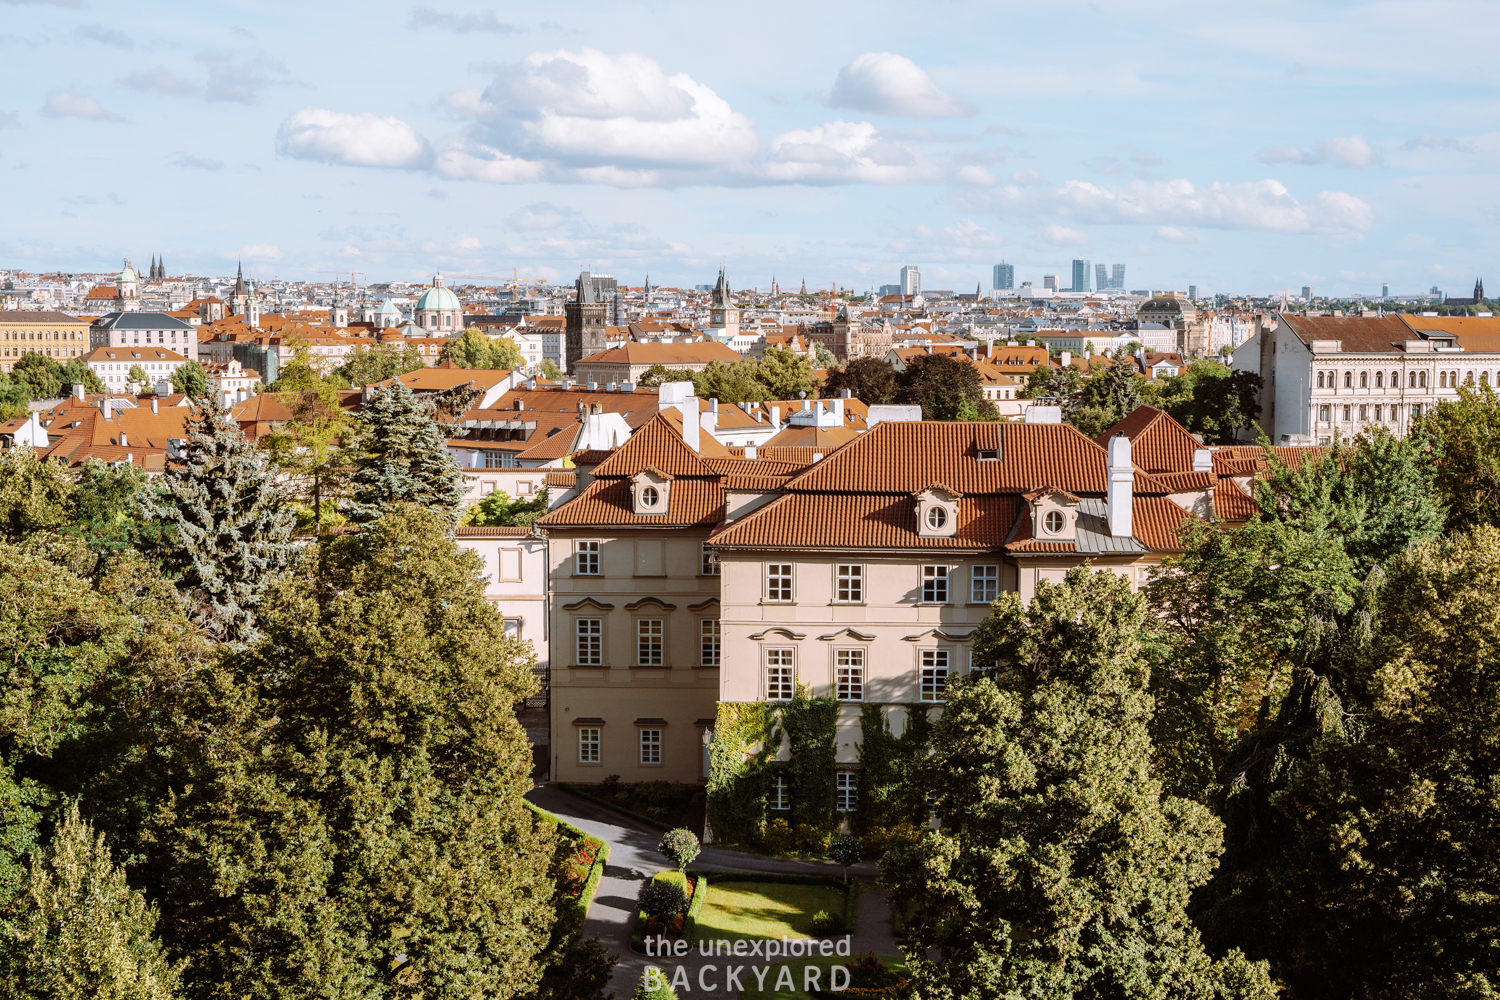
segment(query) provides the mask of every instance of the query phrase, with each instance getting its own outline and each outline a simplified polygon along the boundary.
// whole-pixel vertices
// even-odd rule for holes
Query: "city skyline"
[[[253,18],[152,1],[121,10],[80,3],[8,3],[3,46],[15,74],[0,102],[0,170],[17,193],[0,247],[0,267],[102,271],[161,252],[175,272],[227,273],[239,257],[261,275],[323,280],[335,270],[414,280],[435,272],[562,279],[584,267],[688,287],[727,261],[737,286],[879,287],[914,263],[932,288],[987,287],[996,261],[1014,265],[1016,284],[1058,272],[1072,258],[1129,262],[1132,286],[1266,294],[1313,284],[1332,295],[1467,289],[1497,255],[1488,153],[1500,140],[1475,123],[1492,104],[1497,72],[1470,51],[1448,52],[1440,32],[1415,32],[1401,62],[1371,58],[1381,38],[1432,18],[1428,5],[1273,5],[1251,13],[1222,4],[1149,3],[1092,15],[1088,32],[1057,30],[1044,13],[1019,5],[958,5],[915,25],[884,4],[862,18],[766,3],[732,22],[685,6],[580,6],[540,23],[516,5],[369,5],[358,14],[272,4]],[[1443,18],[1482,30],[1500,20],[1491,6],[1459,3],[1444,8]],[[953,34],[951,25],[976,19],[1029,41],[1014,51],[983,32]],[[1107,90],[1120,114],[1079,122]],[[1301,31],[1277,31],[1294,13]]]

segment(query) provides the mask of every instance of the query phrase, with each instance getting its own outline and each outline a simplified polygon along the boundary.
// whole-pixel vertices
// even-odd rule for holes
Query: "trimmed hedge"
[[[708,881],[703,872],[691,871],[685,874],[674,870],[669,870],[654,874],[651,880],[686,880],[687,876],[695,879],[695,884],[684,919],[682,939],[692,943],[696,926],[696,916],[708,894]],[[631,947],[636,953],[644,954],[645,932],[649,916],[637,908],[631,936]]]
[[[524,805],[541,820],[553,824],[575,839],[595,845],[596,851],[594,860],[585,880],[577,901],[581,916],[586,918],[588,909],[595,895],[611,852],[610,844],[580,829],[548,811],[523,798]]]
[[[694,878],[707,873],[719,880],[741,882],[777,882],[791,884],[824,885],[841,889],[845,887],[845,881],[842,875],[809,875],[784,873],[727,871],[720,869],[706,871],[690,867],[686,873]]]
[[[703,873],[699,872],[695,876],[697,880],[690,905],[685,915],[683,937],[690,942],[697,941],[697,918],[708,896],[709,890],[709,880]]]
[[[578,797],[619,814],[636,820],[664,832],[676,828],[676,826],[620,806],[585,791],[570,783],[559,782],[556,787]]]
[[[857,906],[857,900],[861,887],[858,878],[850,878],[846,892],[844,923],[844,933],[853,934],[855,927],[855,921]]]

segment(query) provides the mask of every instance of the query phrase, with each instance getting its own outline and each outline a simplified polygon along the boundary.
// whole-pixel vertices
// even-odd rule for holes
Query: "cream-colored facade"
[[[84,357],[89,347],[90,321],[54,311],[21,311],[0,311],[0,369],[8,373],[23,355],[34,353],[54,358],[65,365],[70,359]]]

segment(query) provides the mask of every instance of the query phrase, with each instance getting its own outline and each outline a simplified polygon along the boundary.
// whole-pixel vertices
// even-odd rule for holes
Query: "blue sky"
[[[370,281],[445,273],[561,278],[587,265],[630,282],[705,283],[724,262],[733,284],[870,288],[916,263],[928,287],[973,288],[1001,258],[1016,264],[1018,280],[1066,273],[1072,256],[1127,265],[1127,286],[1264,293],[1314,284],[1321,293],[1446,290],[1463,295],[1497,260],[1497,76],[1487,42],[1500,25],[1496,3],[997,2],[486,5],[455,0],[392,4],[199,3],[0,0],[0,170],[8,195],[0,267],[100,269],[163,252],[173,272],[226,273],[240,256],[260,276],[320,278],[359,270]]]

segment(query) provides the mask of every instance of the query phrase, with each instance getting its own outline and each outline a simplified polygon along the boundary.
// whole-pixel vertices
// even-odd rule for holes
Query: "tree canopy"
[[[179,366],[173,371],[171,381],[174,392],[181,393],[196,399],[206,396],[210,390],[206,370],[196,361],[188,361]]]
[[[518,347],[512,339],[505,337],[493,338],[486,336],[478,327],[468,327],[459,336],[449,340],[444,344],[440,357],[461,368],[496,370],[513,370],[524,366],[524,360]]]
[[[824,396],[837,396],[844,390],[849,390],[852,396],[869,405],[881,405],[890,403],[895,399],[898,389],[896,373],[892,365],[883,359],[871,358],[858,358],[847,363],[843,368],[830,370],[822,391]]]
[[[939,354],[919,355],[907,362],[905,370],[898,373],[896,402],[920,405],[925,420],[971,420],[996,414],[994,404],[984,398],[981,378],[977,369],[972,363]]]
[[[462,473],[447,451],[446,434],[436,419],[438,399],[432,395],[417,396],[408,386],[398,383],[372,391],[357,418],[360,426],[360,448],[352,463],[347,514],[354,523],[367,523],[404,504],[417,504],[455,520],[465,489]]]

